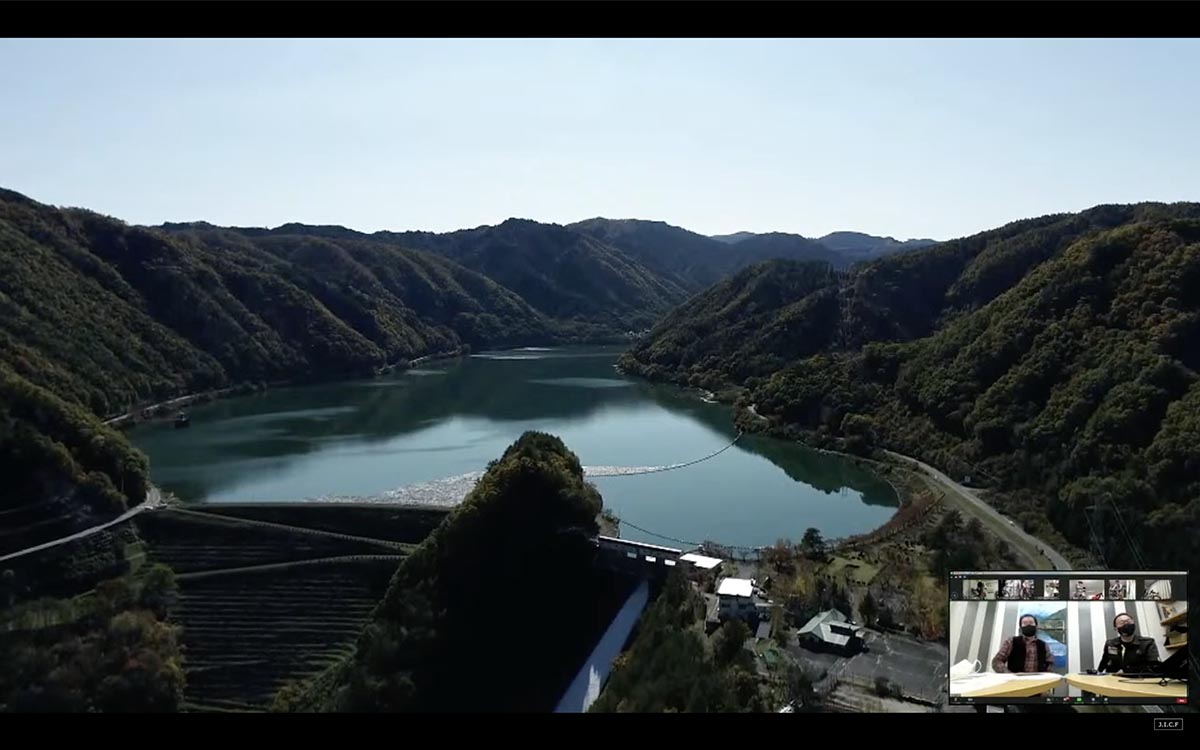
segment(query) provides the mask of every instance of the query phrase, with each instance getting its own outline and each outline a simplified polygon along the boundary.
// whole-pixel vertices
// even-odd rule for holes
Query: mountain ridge
[[[1097,538],[1107,565],[1179,564],[1200,554],[1200,418],[1200,203],[1142,203],[1027,219],[957,240],[864,263],[838,279],[782,261],[769,261],[688,301],[686,308],[667,318],[620,360],[626,372],[713,390],[741,386],[740,406],[755,405],[777,434],[824,446],[862,452],[878,445],[925,460],[960,478],[968,476],[990,487],[1004,512],[1045,538],[1075,544],[1080,561]],[[808,278],[785,295],[763,293],[758,277]],[[1123,521],[1087,516],[1098,503],[1119,505]],[[771,332],[790,329],[811,331],[797,339],[780,339]]]

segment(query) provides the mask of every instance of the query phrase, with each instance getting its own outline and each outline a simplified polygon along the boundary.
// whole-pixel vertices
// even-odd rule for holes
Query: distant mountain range
[[[841,231],[828,234],[815,240],[819,244],[838,255],[842,264],[868,260],[897,252],[918,249],[938,243],[934,239],[912,239],[900,241],[892,237],[883,237],[857,232]],[[737,244],[766,235],[742,231],[731,234],[711,236],[713,240],[729,244]]]
[[[836,249],[821,241],[787,233],[758,233],[741,232],[731,235],[709,237],[661,222],[627,219],[619,220],[596,218],[570,224],[569,228],[594,237],[621,250],[653,270],[668,277],[690,292],[699,291],[757,262],[773,259],[825,262],[838,269],[844,269],[856,262],[923,246],[931,241],[917,240],[901,243],[889,238],[873,238],[869,235],[845,233],[874,241],[854,243],[843,239]]]

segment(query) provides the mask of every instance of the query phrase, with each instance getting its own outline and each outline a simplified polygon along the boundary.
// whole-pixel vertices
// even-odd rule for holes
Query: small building
[[[621,573],[660,580],[676,567],[681,550],[652,544],[602,535],[597,535],[596,542],[598,553],[597,562],[603,568]]]
[[[719,558],[711,557],[692,552],[679,555],[679,560],[687,562],[696,569],[710,572],[714,574],[718,574],[724,561]]]
[[[821,612],[810,619],[798,632],[798,642],[810,650],[837,653],[845,655],[856,653],[862,650],[864,632],[861,627],[848,621],[847,617],[838,610],[832,609]]]
[[[751,619],[756,613],[753,579],[723,578],[717,587],[718,609],[718,614],[721,619]]]
[[[706,556],[693,551],[679,556],[680,564],[684,566],[688,577],[704,591],[715,591],[715,580],[719,577],[723,562],[721,558]]]

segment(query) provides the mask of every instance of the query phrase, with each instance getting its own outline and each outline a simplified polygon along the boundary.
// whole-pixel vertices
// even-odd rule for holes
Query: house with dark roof
[[[815,615],[797,632],[799,644],[811,650],[849,655],[861,651],[863,646],[864,630],[859,626],[849,621],[845,614],[836,609],[830,609]]]

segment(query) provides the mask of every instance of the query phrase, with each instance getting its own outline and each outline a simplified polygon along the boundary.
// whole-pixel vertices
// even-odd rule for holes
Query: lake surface
[[[613,467],[661,467],[695,460],[723,449],[736,437],[729,406],[703,402],[695,393],[625,377],[614,370],[618,348],[572,348],[483,353],[459,360],[429,363],[413,371],[373,379],[278,389],[194,407],[190,429],[176,430],[169,421],[135,426],[130,437],[150,458],[153,481],[189,502],[282,501],[329,499],[452,502],[473,484],[473,477],[527,429],[558,434],[592,474],[627,471]],[[742,547],[769,544],[784,536],[797,541],[811,525],[830,538],[868,531],[884,523],[895,511],[896,499],[888,483],[844,459],[771,438],[747,436],[712,458],[680,469],[626,476],[590,476],[606,502],[625,522],[621,536],[652,542],[713,540]]]

